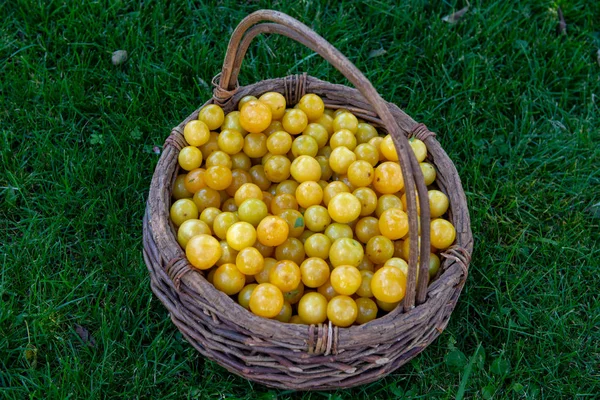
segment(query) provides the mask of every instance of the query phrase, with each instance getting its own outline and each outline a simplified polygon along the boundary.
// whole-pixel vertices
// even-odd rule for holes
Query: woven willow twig
[[[370,382],[385,376],[417,355],[443,331],[465,283],[473,242],[466,199],[456,168],[430,131],[422,124],[417,123],[395,105],[385,102],[361,72],[332,46],[305,25],[281,13],[263,10],[252,14],[242,21],[233,33],[227,52],[222,72],[213,79],[215,86],[214,97],[205,104],[220,104],[226,112],[233,111],[243,96],[275,91],[283,94],[289,104],[294,104],[306,93],[319,94],[329,108],[346,108],[391,135],[399,155],[407,196],[411,243],[407,290],[403,305],[384,316],[363,325],[340,329],[329,324],[311,325],[285,324],[253,315],[208,282],[201,273],[191,267],[177,241],[169,216],[172,186],[178,171],[177,157],[181,148],[186,145],[182,133],[187,122],[198,117],[199,108],[175,128],[167,139],[152,180],[143,224],[144,258],[150,273],[152,290],[168,310],[174,323],[190,343],[201,353],[232,372],[269,386],[304,390],[345,388]],[[305,74],[261,81],[247,86],[237,86],[237,76],[245,53],[252,39],[260,33],[279,33],[304,44],[321,55],[345,75],[358,89],[325,82]],[[408,136],[416,136],[426,143],[429,153],[429,161],[436,166],[438,186],[450,199],[449,217],[458,232],[455,245],[442,255],[442,268],[436,279],[428,286],[429,241],[429,224],[421,225],[422,245],[419,251],[417,240],[417,192],[422,218],[429,220],[429,208],[427,192],[420,169],[407,141]],[[416,275],[417,267],[422,278],[417,288]],[[272,21],[257,25],[260,21]]]

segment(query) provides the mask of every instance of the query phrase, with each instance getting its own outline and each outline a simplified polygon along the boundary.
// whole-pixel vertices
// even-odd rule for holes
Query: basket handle
[[[421,216],[427,222],[430,218],[430,214],[427,190],[419,164],[404,134],[384,101],[370,82],[359,69],[331,44],[307,26],[286,14],[272,10],[259,10],[249,15],[240,22],[234,31],[229,42],[222,70],[215,93],[232,94],[237,84],[237,77],[244,57],[251,41],[260,33],[277,33],[288,37],[306,46],[320,55],[337,69],[355,86],[373,107],[391,136],[397,151],[405,185],[409,222],[410,247],[408,280],[404,303],[405,311],[413,308],[417,296],[417,303],[425,302],[428,274],[430,243],[429,224],[421,225],[421,246],[419,252],[418,233],[418,214],[416,208],[417,192]],[[416,288],[416,276],[418,260],[421,277],[418,294]],[[274,22],[255,25],[264,21]]]

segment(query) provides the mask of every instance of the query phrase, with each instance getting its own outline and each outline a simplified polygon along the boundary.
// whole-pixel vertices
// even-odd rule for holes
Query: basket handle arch
[[[237,84],[237,79],[243,59],[252,40],[261,33],[276,33],[290,38],[304,45],[317,53],[331,64],[353,84],[373,107],[391,136],[398,155],[405,187],[409,220],[409,235],[410,239],[409,270],[404,305],[405,312],[415,307],[415,299],[418,305],[425,301],[427,289],[430,243],[430,228],[428,223],[421,226],[421,241],[419,250],[418,215],[416,204],[418,200],[420,208],[420,217],[427,221],[431,218],[426,185],[418,162],[403,131],[395,120],[386,103],[371,83],[357,67],[332,45],[306,25],[283,13],[272,10],[259,10],[249,15],[240,22],[232,34],[227,49],[222,69],[215,92],[215,98],[219,93],[232,94]],[[419,268],[420,283],[417,291],[416,283],[417,268]],[[260,23],[267,21],[272,23]]]

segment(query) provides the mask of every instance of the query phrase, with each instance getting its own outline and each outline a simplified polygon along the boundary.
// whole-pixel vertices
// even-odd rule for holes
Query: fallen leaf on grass
[[[379,49],[373,50],[369,52],[368,57],[369,59],[381,56],[387,53],[387,52],[385,49],[381,48]]]
[[[37,355],[38,351],[36,347],[30,343],[29,343],[26,348],[24,352],[24,355],[26,360],[31,368],[36,368],[37,364]]]
[[[442,21],[452,24],[455,24],[465,15],[469,8],[469,6],[467,6],[457,11],[442,18]]]
[[[558,7],[558,14],[559,20],[558,33],[561,34],[566,35],[567,26],[564,16],[560,7]]]
[[[96,343],[95,339],[89,332],[86,328],[78,324],[75,324],[75,331],[82,340],[86,344],[91,347],[95,347]]]
[[[113,51],[111,59],[113,64],[113,65],[117,66],[123,64],[127,60],[128,56],[128,55],[127,51],[123,50],[118,50],[114,52]]]

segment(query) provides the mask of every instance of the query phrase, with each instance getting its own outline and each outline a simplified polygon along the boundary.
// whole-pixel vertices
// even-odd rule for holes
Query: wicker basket
[[[466,280],[473,242],[466,199],[455,167],[432,133],[422,124],[417,123],[395,105],[385,102],[361,72],[328,42],[300,22],[280,12],[264,10],[251,14],[241,22],[233,33],[227,51],[222,72],[212,81],[215,85],[214,96],[205,104],[220,104],[226,113],[235,110],[238,102],[243,96],[275,91],[282,93],[289,104],[295,104],[304,93],[317,93],[329,108],[345,108],[392,136],[400,158],[408,204],[410,237],[417,238],[416,201],[420,199],[421,218],[430,219],[427,191],[417,160],[410,149],[407,138],[414,136],[426,142],[429,160],[438,170],[437,184],[450,198],[449,218],[457,230],[456,244],[442,254],[442,265],[436,279],[429,285],[426,279],[421,279],[417,288],[415,276],[418,267],[422,277],[426,277],[429,260],[429,224],[423,224],[420,263],[417,258],[418,242],[411,239],[408,281],[405,299],[401,305],[386,315],[363,325],[346,328],[332,327],[331,323],[315,326],[288,324],[255,316],[213,286],[187,262],[184,252],[178,244],[169,216],[172,186],[178,171],[177,155],[186,144],[182,134],[185,124],[198,116],[198,110],[176,127],[168,138],[152,179],[143,226],[144,258],[150,273],[152,290],[168,310],[173,321],[186,338],[200,353],[234,373],[272,387],[305,390],[346,388],[373,381],[388,374],[417,355],[444,330]],[[321,81],[306,74],[262,81],[243,87],[237,85],[237,77],[243,58],[252,39],[261,33],[276,33],[292,38],[320,54],[348,78],[357,89]]]

